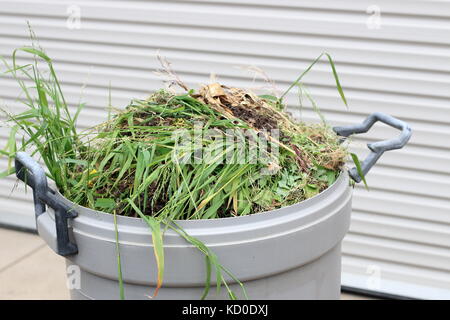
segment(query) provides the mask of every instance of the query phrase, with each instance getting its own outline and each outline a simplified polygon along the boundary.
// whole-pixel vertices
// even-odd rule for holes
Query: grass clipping
[[[78,158],[86,165],[75,166],[71,177],[76,183],[64,193],[68,198],[81,205],[109,211],[114,210],[120,215],[137,216],[136,209],[129,204],[130,198],[144,215],[167,218],[174,220],[219,218],[246,215],[276,209],[305,200],[324,190],[336,180],[342,168],[347,152],[341,145],[337,136],[327,125],[296,122],[277,108],[277,103],[240,88],[230,88],[214,83],[187,94],[177,95],[166,90],[160,90],[145,100],[134,100],[126,109],[85,135],[84,149]]]

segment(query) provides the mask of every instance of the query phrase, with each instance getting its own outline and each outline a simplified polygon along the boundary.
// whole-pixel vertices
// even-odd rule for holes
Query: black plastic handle
[[[412,133],[410,126],[406,123],[389,115],[379,112],[375,112],[367,117],[361,124],[335,127],[333,129],[339,136],[347,137],[356,133],[365,133],[378,121],[382,122],[402,131],[399,137],[393,139],[370,143],[366,146],[372,151],[361,164],[361,170],[365,177],[371,168],[381,156],[386,151],[397,149],[399,149],[406,145],[410,138]],[[358,173],[356,167],[349,170],[349,174],[355,182],[359,183],[362,179]]]
[[[55,193],[55,191],[48,187],[47,178],[43,169],[37,162],[24,152],[17,152],[15,159],[16,176],[32,188],[33,191],[36,219],[45,212],[47,205],[55,210],[55,218],[57,241],[57,253],[63,256],[73,255],[78,253],[77,245],[70,240],[68,228],[68,219],[77,217],[77,213],[71,208],[62,202]]]

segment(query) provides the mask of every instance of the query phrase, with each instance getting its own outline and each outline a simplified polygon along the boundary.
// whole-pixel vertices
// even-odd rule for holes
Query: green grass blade
[[[147,224],[150,228],[152,235],[152,239],[155,257],[156,259],[158,271],[157,282],[157,286],[154,293],[152,297],[155,298],[157,295],[162,285],[164,274],[164,250],[162,234],[160,226],[160,222],[153,217],[145,216],[142,212],[134,203],[131,199],[127,199],[129,203],[138,214]]]
[[[332,69],[333,76],[335,80],[336,86],[340,96],[346,107],[348,107],[347,101],[338,76],[334,62],[331,56],[327,53],[321,53],[302,73],[288,88],[285,92],[281,95],[279,100],[282,100],[292,88],[296,86],[302,79],[312,68],[324,55],[326,56]]]
[[[124,287],[123,278],[122,273],[121,260],[119,244],[119,237],[116,212],[115,209],[113,213],[114,217],[115,237],[116,248],[117,264],[118,271],[119,289],[119,295],[121,300],[125,300]]]
[[[338,76],[335,65],[331,56],[327,53],[325,53],[328,59],[332,69],[333,75],[335,79],[337,89],[340,95],[342,100],[347,108],[348,106],[347,101]]]
[[[361,178],[365,186],[366,190],[369,190],[369,188],[365,178],[365,176],[362,170],[360,161],[357,155],[353,153],[350,153],[350,154],[355,165],[357,170],[357,172]]]
[[[206,299],[210,290],[212,267],[212,265],[209,257],[205,255],[206,273],[205,286],[201,299],[202,300]]]

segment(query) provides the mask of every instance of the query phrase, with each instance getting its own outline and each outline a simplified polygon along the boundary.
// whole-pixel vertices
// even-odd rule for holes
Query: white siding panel
[[[366,23],[369,17],[367,10],[373,1],[220,0],[138,1],[74,1],[0,0],[0,54],[9,61],[13,48],[29,44],[26,20],[30,21],[42,45],[53,58],[71,109],[83,100],[87,105],[80,118],[79,128],[87,128],[105,119],[108,91],[111,84],[113,106],[122,107],[132,98],[142,98],[161,85],[161,80],[152,72],[159,67],[154,55],[158,49],[172,62],[174,68],[186,83],[192,87],[208,82],[210,73],[215,73],[222,82],[236,86],[257,87],[262,84],[239,67],[253,65],[260,67],[283,89],[321,52],[327,51],[334,57],[349,104],[348,111],[339,99],[329,65],[324,61],[318,64],[305,80],[327,120],[336,125],[360,122],[371,112],[382,111],[405,120],[413,127],[413,137],[406,148],[385,154],[367,177],[370,192],[358,185],[354,191],[352,226],[343,246],[343,284],[351,286],[420,298],[450,298],[450,2],[417,0],[376,1],[381,14],[380,29],[369,29]],[[22,186],[11,192],[15,178],[0,180],[0,200],[2,204],[0,223],[34,228],[33,209],[30,194],[24,194]],[[365,143],[393,137],[398,132],[377,124],[369,133],[354,138],[352,150],[362,156],[368,154]],[[0,76],[0,105],[16,112],[24,108],[17,100],[19,92],[15,83],[6,76]],[[307,107],[299,113],[296,94],[292,93],[287,98],[292,112],[308,121],[317,121],[318,117]],[[81,11],[81,29],[67,29],[67,8],[77,4]],[[7,136],[5,128],[0,128],[0,144],[4,145]],[[0,159],[0,169],[6,168],[6,162]]]

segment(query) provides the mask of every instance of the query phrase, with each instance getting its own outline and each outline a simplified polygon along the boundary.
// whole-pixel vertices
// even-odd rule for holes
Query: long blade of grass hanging
[[[221,266],[218,262],[216,257],[206,245],[199,240],[191,236],[176,223],[173,221],[169,224],[167,226],[176,232],[181,236],[187,241],[193,245],[201,252],[205,255],[206,263],[207,268],[206,269],[207,273],[205,283],[205,289],[202,296],[202,301],[206,298],[209,292],[211,284],[211,278],[212,266],[214,265],[216,272],[216,279],[217,283],[216,285],[219,290],[222,279],[221,272],[220,273]]]
[[[239,285],[243,293],[245,299],[248,300],[249,300],[249,298],[247,292],[243,283],[238,279],[226,268],[222,266],[222,270],[232,279]],[[236,296],[235,293],[234,296]]]
[[[244,286],[242,282],[238,280],[235,276],[220,263],[217,256],[202,242],[196,238],[191,236],[184,230],[174,221],[167,225],[167,226],[176,232],[181,236],[187,241],[193,245],[200,251],[204,254],[209,261],[210,267],[215,266],[216,284],[216,294],[220,293],[222,283],[226,287],[228,295],[232,299],[237,299],[236,295],[231,289],[228,285],[222,274],[222,270],[241,287],[244,297],[244,298],[248,300],[248,296]],[[209,291],[211,277],[207,274],[206,278],[205,289],[202,299],[206,298],[206,295]],[[211,272],[207,267],[207,273]]]
[[[164,274],[164,253],[162,233],[160,227],[160,223],[155,218],[151,217],[147,217],[147,222],[151,228],[152,232],[152,236],[155,256],[157,263],[158,269],[158,273],[157,286],[154,293],[153,297],[157,296],[158,292],[162,285]]]
[[[357,170],[357,172],[361,178],[365,186],[366,190],[369,190],[368,184],[367,184],[364,173],[363,173],[360,161],[357,155],[353,153],[350,154],[355,165]]]
[[[119,291],[120,299],[123,300],[125,299],[124,290],[123,278],[122,274],[121,261],[119,245],[119,238],[117,220],[116,211],[115,209],[113,213],[114,217],[115,236],[116,248],[117,263],[118,269]]]
[[[211,278],[212,268],[212,264],[208,256],[205,256],[206,271],[206,275],[205,286],[201,299],[202,300],[206,299],[207,296],[210,290]]]
[[[339,79],[336,69],[335,65],[330,55],[331,54],[325,53],[328,59],[332,69],[333,75],[335,79],[337,89],[340,95],[342,100],[346,106],[347,108],[348,106],[347,101],[345,96],[341,85]]]
[[[150,228],[152,235],[152,240],[155,257],[157,264],[158,271],[157,282],[157,286],[152,297],[153,298],[157,297],[158,292],[162,285],[164,273],[164,251],[162,234],[160,226],[160,222],[153,217],[145,216],[139,208],[135,204],[131,199],[127,199],[128,202],[136,212],[147,224]]]

